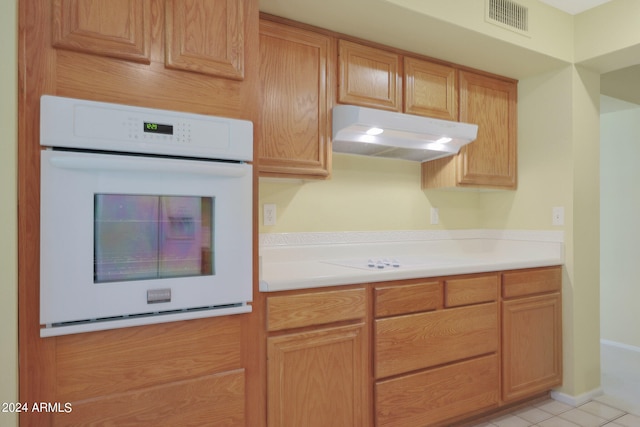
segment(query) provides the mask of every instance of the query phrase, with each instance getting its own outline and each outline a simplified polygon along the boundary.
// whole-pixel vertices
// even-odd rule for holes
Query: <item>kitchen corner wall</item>
[[[18,330],[17,311],[17,180],[17,12],[17,0],[9,0],[0,2],[0,75],[0,128],[2,132],[0,139],[0,343],[0,397],[0,402],[18,402],[18,365],[17,334]],[[0,413],[0,426],[18,426],[17,414],[13,413]]]

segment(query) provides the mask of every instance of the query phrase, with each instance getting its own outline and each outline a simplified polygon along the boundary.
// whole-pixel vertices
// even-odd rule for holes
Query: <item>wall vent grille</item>
[[[528,8],[510,0],[486,0],[486,21],[499,26],[516,32],[528,36],[529,27],[528,18]]]

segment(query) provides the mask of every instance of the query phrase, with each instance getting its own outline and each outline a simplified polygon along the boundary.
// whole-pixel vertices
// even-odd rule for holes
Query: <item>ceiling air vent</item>
[[[499,26],[521,34],[529,36],[528,19],[528,8],[510,0],[486,0],[486,21]]]

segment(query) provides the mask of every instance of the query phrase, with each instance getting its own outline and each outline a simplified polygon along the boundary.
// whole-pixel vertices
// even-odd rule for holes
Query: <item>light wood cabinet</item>
[[[197,72],[210,75],[240,80],[244,79],[244,50],[245,37],[244,2],[228,0],[193,0],[186,2],[182,0],[166,0],[166,56],[165,63],[168,68]]]
[[[261,95],[258,153],[258,167],[261,176],[304,178],[326,178],[330,175],[331,159],[331,134],[330,111],[334,94],[335,40],[329,36],[279,23],[260,19],[260,61]]]
[[[150,63],[151,33],[151,3],[132,0],[120,2],[121,7],[112,7],[111,3],[105,1],[101,2],[82,0],[53,0],[52,5],[53,20],[52,25],[52,41],[55,48],[65,49],[145,63]]]
[[[454,67],[412,57],[405,57],[392,51],[373,47],[340,39],[339,44],[338,64],[339,68],[338,103],[349,104],[458,121],[458,103],[457,72]]]
[[[458,92],[457,71],[454,67],[410,57],[404,57],[404,112],[407,113],[454,121],[458,121]]]
[[[497,407],[499,400],[499,344],[498,277],[497,273],[449,278],[439,281],[374,285],[375,304],[374,343],[375,413],[376,425],[410,427],[437,425],[449,420],[460,419],[473,412]],[[407,295],[404,311],[399,303],[405,291]]]
[[[561,276],[561,267],[503,273],[503,295],[505,299],[502,303],[502,332],[503,336],[502,349],[502,397],[505,402],[520,400],[562,384],[562,365]]]
[[[477,139],[461,149],[457,155],[422,163],[422,188],[438,188],[447,187],[472,188],[516,189],[517,185],[517,82],[465,71],[459,71],[459,117],[461,122],[473,123],[479,126]]]
[[[305,292],[267,298],[267,326],[271,332],[267,339],[267,359],[268,425],[273,427],[288,426],[323,426],[366,427],[370,425],[370,403],[368,333],[366,318],[367,308],[366,290],[361,288],[347,290],[312,292]]]
[[[345,40],[339,40],[338,57],[339,74],[338,89],[338,103],[350,104],[393,111],[401,111],[402,107],[401,57],[396,53],[363,45]]]
[[[245,33],[245,14],[243,1],[214,0],[194,0],[187,2],[176,0],[166,0],[164,12],[165,17],[166,47],[165,66],[170,68],[239,80],[244,79]],[[151,50],[154,26],[151,1],[125,0],[118,3],[116,7],[109,1],[69,0],[53,0],[53,47],[150,64],[151,60]]]
[[[291,291],[267,296],[267,330],[268,426],[354,426],[417,427],[451,425],[495,412],[504,406],[538,396],[561,383],[561,266],[376,283],[341,289]]]

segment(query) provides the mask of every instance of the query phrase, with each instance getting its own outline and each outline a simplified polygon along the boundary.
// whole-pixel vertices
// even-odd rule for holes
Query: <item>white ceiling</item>
[[[540,0],[540,1],[558,9],[562,10],[570,14],[574,15],[608,2],[612,0]]]

